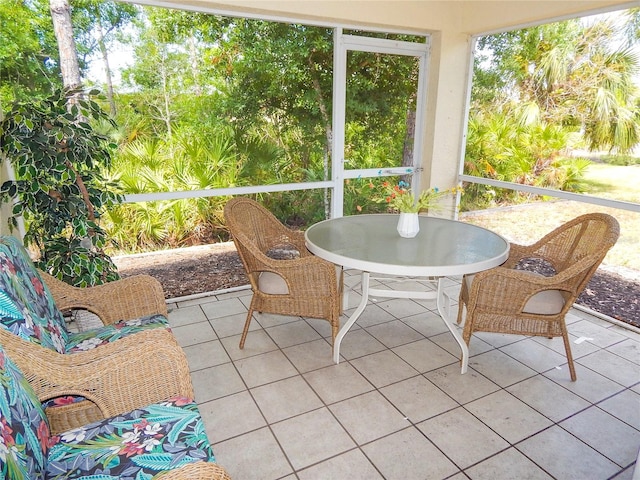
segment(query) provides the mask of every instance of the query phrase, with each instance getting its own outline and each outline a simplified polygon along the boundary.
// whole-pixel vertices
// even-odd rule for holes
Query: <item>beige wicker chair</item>
[[[22,371],[42,402],[76,395],[85,399],[64,405],[47,406],[47,414],[54,434],[176,395],[194,398],[186,357],[168,327],[166,305],[161,286],[153,277],[145,276],[134,277],[91,288],[77,288],[71,287],[46,274],[37,271],[19,241],[12,237],[0,237],[0,305],[0,343]],[[72,308],[84,308],[98,315],[107,326],[121,320],[127,321],[143,317],[148,318],[147,323],[134,321],[132,325],[119,324],[108,330],[100,337],[92,337],[92,330],[73,338],[80,342],[88,338],[88,346],[61,344],[61,330],[66,330],[60,311]],[[129,390],[123,388],[124,383],[137,386]]]
[[[462,322],[464,306],[467,310],[463,333],[464,341],[469,344],[471,335],[476,332],[488,332],[563,338],[571,379],[575,382],[576,376],[565,319],[566,314],[589,281],[608,251],[617,241],[619,234],[619,224],[611,215],[595,213],[581,216],[561,226],[530,246],[511,245],[509,258],[502,266],[470,276],[465,276],[462,283],[457,322]],[[526,263],[537,265],[536,271],[546,270],[545,274],[524,270]]]
[[[272,213],[256,202],[248,198],[238,197],[229,201],[224,208],[225,219],[250,281],[253,294],[239,348],[243,348],[254,311],[286,315],[326,319],[332,325],[332,345],[339,330],[339,319],[341,312],[342,270],[331,263],[314,256],[306,249],[303,233],[291,230],[281,223]],[[297,258],[283,259],[275,259],[285,251],[293,249]]]

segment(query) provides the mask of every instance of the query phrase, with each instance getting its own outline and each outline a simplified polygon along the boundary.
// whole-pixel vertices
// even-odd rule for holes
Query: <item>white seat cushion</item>
[[[528,300],[523,309],[523,313],[528,313],[546,315],[551,315],[558,314],[564,306],[565,302],[560,291],[558,290],[546,290],[537,293]]]
[[[533,295],[526,303],[523,309],[523,313],[527,313],[545,315],[553,315],[559,313],[564,306],[565,302],[564,298],[559,290],[545,290]],[[469,290],[475,276],[473,275],[466,275],[465,279],[467,287]],[[534,272],[530,272],[523,270],[521,271],[533,275],[542,276]]]
[[[258,278],[258,287],[260,291],[267,294],[280,295],[285,295],[289,293],[287,284],[283,277],[273,272],[261,272]],[[339,282],[342,267],[336,264],[336,281]]]
[[[258,287],[261,292],[268,294],[281,295],[285,295],[289,293],[288,287],[284,278],[277,274],[272,272],[261,272],[258,279]]]

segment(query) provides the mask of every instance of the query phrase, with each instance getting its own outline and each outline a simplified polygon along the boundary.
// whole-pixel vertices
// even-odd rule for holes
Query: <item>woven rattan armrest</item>
[[[159,474],[153,478],[157,480],[231,480],[231,478],[224,468],[215,463],[201,461],[189,464],[182,468]]]
[[[255,272],[270,271],[279,275],[284,278],[287,283],[290,294],[295,297],[297,296],[316,295],[338,295],[338,284],[336,280],[335,266],[328,262],[315,256],[311,256],[288,260],[275,260],[263,255],[258,252],[255,256],[262,260],[260,269]]]
[[[38,271],[50,290],[57,308],[62,311],[77,309],[85,309],[97,315],[105,325],[112,324],[121,320],[128,320],[152,314],[160,314],[167,315],[167,308],[161,284],[154,278],[148,275],[138,275],[92,287],[81,288],[71,286],[44,272]]]
[[[133,410],[155,402],[175,396],[194,398],[188,364],[184,353],[169,330],[161,328],[144,331],[88,351],[70,354],[61,354],[28,342],[0,327],[0,342],[10,358],[17,364],[41,401],[68,395],[81,395],[97,405],[104,418]]]
[[[562,295],[568,297],[573,293],[571,287],[565,283],[566,275],[550,277],[534,274],[530,272],[501,267],[493,269],[476,274],[469,290],[468,308],[473,310],[477,306],[485,310],[492,310],[499,311],[507,315],[510,313],[515,314],[521,313],[524,306],[533,295],[545,290],[558,290],[565,293]]]

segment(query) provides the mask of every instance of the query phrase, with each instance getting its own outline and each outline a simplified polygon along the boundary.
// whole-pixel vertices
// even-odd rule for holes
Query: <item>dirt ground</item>
[[[138,255],[130,255],[113,258],[121,276],[126,277],[138,274],[148,274],[159,280],[162,285],[167,299],[220,290],[249,284],[244,268],[237,254],[235,247],[232,242],[221,243],[156,252]]]
[[[138,255],[115,257],[114,260],[122,277],[145,273],[157,278],[162,285],[167,299],[247,285],[248,281],[241,262],[232,242]],[[635,282],[613,273],[598,271],[578,300],[579,304],[616,319],[640,327],[640,282]]]

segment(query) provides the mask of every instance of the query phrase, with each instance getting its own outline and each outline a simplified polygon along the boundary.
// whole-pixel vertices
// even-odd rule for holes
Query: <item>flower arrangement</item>
[[[382,201],[388,204],[389,207],[401,213],[418,213],[425,210],[441,208],[439,204],[439,200],[448,195],[455,194],[463,189],[460,186],[445,190],[439,190],[437,187],[422,191],[417,199],[411,190],[410,185],[404,181],[400,181],[397,185],[393,185],[385,181],[382,185],[384,193]]]

